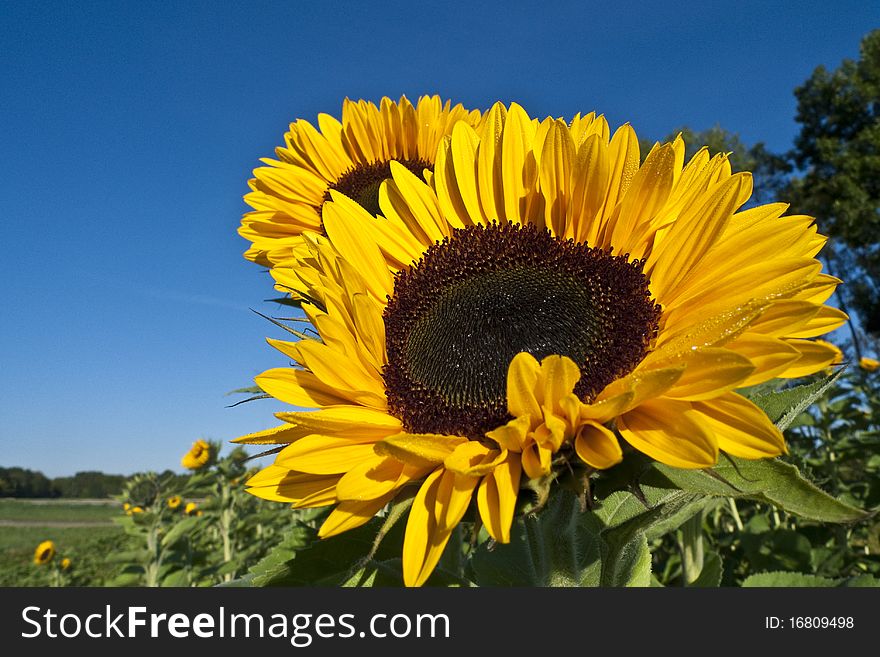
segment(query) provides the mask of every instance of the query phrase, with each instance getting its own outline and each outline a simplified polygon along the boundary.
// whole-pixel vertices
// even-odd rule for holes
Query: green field
[[[5,498],[0,500],[0,521],[14,521],[37,522],[41,521],[70,523],[75,522],[100,522],[111,523],[111,518],[120,514],[120,505],[113,500],[90,503],[62,500],[26,500]]]
[[[36,503],[30,500],[2,499],[0,503],[0,586],[45,586],[49,583],[48,567],[32,564],[35,547],[44,540],[53,540],[58,552],[56,558],[69,557],[73,564],[67,574],[70,585],[99,585],[113,578],[119,569],[118,564],[107,561],[107,556],[123,548],[128,540],[123,531],[111,523],[111,518],[122,514],[118,504],[86,504],[64,500],[53,500]],[[46,523],[42,527],[30,523]],[[65,526],[51,526],[61,522]],[[79,528],[71,524],[83,524]],[[4,523],[26,523],[9,525]]]

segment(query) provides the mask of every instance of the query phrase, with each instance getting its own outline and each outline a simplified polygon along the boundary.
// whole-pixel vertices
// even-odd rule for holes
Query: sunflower
[[[204,513],[200,510],[195,502],[190,502],[186,504],[184,511],[186,515],[195,516],[200,516]]]
[[[61,560],[60,565],[61,570],[65,571],[70,569],[72,562],[70,558],[65,557]]]
[[[50,540],[47,540],[40,543],[37,547],[34,554],[34,563],[38,565],[47,565],[53,558],[56,552],[54,543]]]
[[[307,508],[336,504],[318,533],[325,538],[365,523],[410,485],[417,489],[408,518],[403,551],[403,574],[406,585],[421,585],[434,569],[452,532],[473,501],[491,538],[507,543],[521,483],[551,482],[561,464],[580,464],[588,473],[616,465],[623,457],[622,443],[676,468],[704,468],[716,464],[720,450],[742,458],[772,457],[785,452],[783,437],[764,412],[734,390],[776,378],[795,378],[821,371],[840,356],[838,348],[809,339],[838,327],[847,316],[824,304],[840,281],[824,274],[815,256],[825,242],[808,216],[786,216],[784,203],[739,210],[751,196],[751,176],[732,173],[727,157],[701,150],[685,165],[683,140],[655,145],[641,165],[637,136],[628,124],[611,135],[604,118],[590,114],[571,121],[533,121],[521,107],[496,104],[479,130],[460,122],[439,147],[430,183],[395,162],[379,192],[379,218],[338,192],[323,206],[324,235],[311,234],[291,252],[294,264],[272,273],[304,299],[303,309],[319,339],[300,333],[297,341],[268,340],[298,366],[268,370],[255,379],[264,392],[290,405],[320,410],[277,413],[284,425],[240,438],[237,442],[284,445],[273,463],[248,481],[250,493]]]
[[[389,176],[390,161],[396,161],[419,177],[432,169],[438,144],[460,119],[474,125],[482,118],[479,111],[470,111],[434,96],[421,96],[415,106],[403,95],[397,103],[384,96],[378,105],[363,100],[343,102],[341,122],[326,114],[318,114],[318,129],[302,118],[290,125],[290,130],[285,136],[285,146],[276,149],[277,160],[262,159],[267,166],[256,169],[249,185],[252,191],[243,198],[253,210],[243,217],[239,234],[253,244],[244,257],[268,267],[288,259],[289,247],[297,245],[303,232],[322,230],[322,205],[333,189],[352,198],[374,215],[378,212],[378,190],[381,182]]]
[[[199,439],[193,443],[192,448],[181,458],[181,465],[186,468],[192,470],[198,470],[208,465],[211,460],[213,455],[211,445],[205,440]]]
[[[880,369],[880,361],[869,357],[861,357],[859,363],[860,368],[867,372],[874,372]]]
[[[173,510],[178,508],[182,502],[182,498],[178,495],[174,495],[167,499],[167,504],[168,508]]]

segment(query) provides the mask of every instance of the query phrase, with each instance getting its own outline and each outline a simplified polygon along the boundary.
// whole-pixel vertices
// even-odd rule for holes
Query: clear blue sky
[[[272,313],[270,277],[240,256],[247,244],[236,234],[251,170],[279,144],[289,121],[324,111],[338,115],[342,99],[437,93],[475,109],[497,100],[521,102],[533,116],[567,116],[597,109],[615,126],[629,120],[641,135],[656,138],[683,124],[700,130],[719,123],[749,143],[763,141],[773,150],[787,150],[795,133],[793,91],[819,63],[831,67],[857,55],[860,37],[880,24],[880,4],[862,1],[837,2],[694,2],[672,2],[546,2],[441,2],[172,2],[3,2],[0,18],[0,178],[3,195],[0,334],[0,466],[24,466],[54,477],[92,468],[118,474],[178,467],[180,457],[199,436],[221,441],[274,425],[275,402],[256,402],[228,410],[227,390],[251,384],[254,374],[285,363],[262,339],[277,332],[247,308]]]

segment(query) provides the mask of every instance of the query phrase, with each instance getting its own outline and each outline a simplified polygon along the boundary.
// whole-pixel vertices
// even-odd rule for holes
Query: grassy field
[[[100,522],[110,523],[112,517],[119,515],[120,510],[119,504],[113,500],[103,501],[45,500],[26,500],[3,498],[0,502],[0,521],[47,522],[87,522],[91,523]]]
[[[56,558],[69,557],[73,565],[66,574],[71,585],[99,586],[113,578],[118,570],[118,564],[109,562],[106,557],[123,548],[128,540],[123,531],[111,523],[111,518],[121,514],[118,504],[88,504],[67,500],[50,500],[37,503],[29,500],[1,499],[0,504],[0,586],[46,586],[49,581],[49,567],[33,565],[33,557],[36,546],[43,541],[52,539],[58,552]],[[46,523],[41,526],[31,523]],[[51,526],[60,523],[64,526]]]

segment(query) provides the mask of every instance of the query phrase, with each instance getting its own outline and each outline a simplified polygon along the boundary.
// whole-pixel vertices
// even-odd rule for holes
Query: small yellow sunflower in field
[[[320,338],[269,342],[298,365],[266,371],[255,380],[266,393],[293,406],[320,410],[276,414],[286,424],[240,438],[238,442],[285,445],[273,463],[248,481],[250,493],[305,508],[336,504],[318,534],[329,537],[367,522],[408,485],[418,487],[409,515],[402,553],[405,584],[421,585],[433,571],[451,534],[473,501],[490,536],[507,543],[520,486],[526,480],[545,481],[567,463],[592,471],[613,466],[623,458],[622,441],[660,462],[685,469],[715,465],[720,450],[744,458],[773,457],[786,451],[782,434],[760,409],[734,390],[779,377],[792,378],[820,372],[840,355],[835,347],[812,340],[845,322],[846,315],[824,304],[840,281],[824,274],[815,256],[825,242],[808,216],[784,216],[784,203],[740,210],[751,194],[751,176],[732,173],[727,157],[702,150],[685,164],[683,141],[656,145],[641,164],[638,141],[632,127],[624,126],[612,136],[604,119],[591,114],[570,122],[532,120],[521,107],[497,105],[489,112],[479,130],[460,122],[440,145],[429,184],[395,162],[378,193],[382,216],[374,216],[348,197],[333,192],[323,207],[324,235],[310,235],[293,251],[294,266],[273,269],[273,277],[305,299],[302,308]]]
[[[61,570],[65,571],[69,570],[72,564],[72,562],[70,558],[65,557],[61,560],[60,565]]]
[[[869,357],[862,357],[859,362],[860,368],[868,372],[874,372],[880,369],[880,361]]]
[[[126,511],[127,515],[131,516],[132,515],[140,514],[144,513],[144,509],[139,506],[135,506],[130,508],[130,509]]]
[[[184,511],[186,515],[195,516],[200,516],[204,513],[200,510],[195,502],[190,502],[185,505]]]
[[[178,508],[182,502],[182,498],[178,495],[174,495],[167,499],[167,504],[168,508],[173,510]]]
[[[210,444],[204,440],[200,439],[193,443],[189,451],[182,457],[181,462],[182,466],[191,470],[198,470],[208,465],[212,458],[212,449]]]
[[[318,129],[302,118],[291,124],[283,146],[276,149],[277,160],[264,159],[265,166],[256,169],[245,202],[254,209],[243,217],[239,234],[253,244],[244,257],[264,266],[272,266],[277,259],[288,260],[289,247],[297,245],[303,232],[322,230],[321,206],[333,190],[349,196],[373,214],[378,213],[378,192],[381,182],[389,176],[390,161],[396,161],[419,177],[432,169],[438,144],[460,119],[475,125],[480,119],[480,111],[470,111],[434,96],[422,96],[414,106],[405,96],[395,102],[386,97],[377,105],[363,100],[342,102],[342,122],[326,114],[318,114]]]
[[[56,552],[54,542],[50,540],[47,540],[40,543],[37,547],[34,554],[34,563],[38,565],[46,565],[51,562]]]

